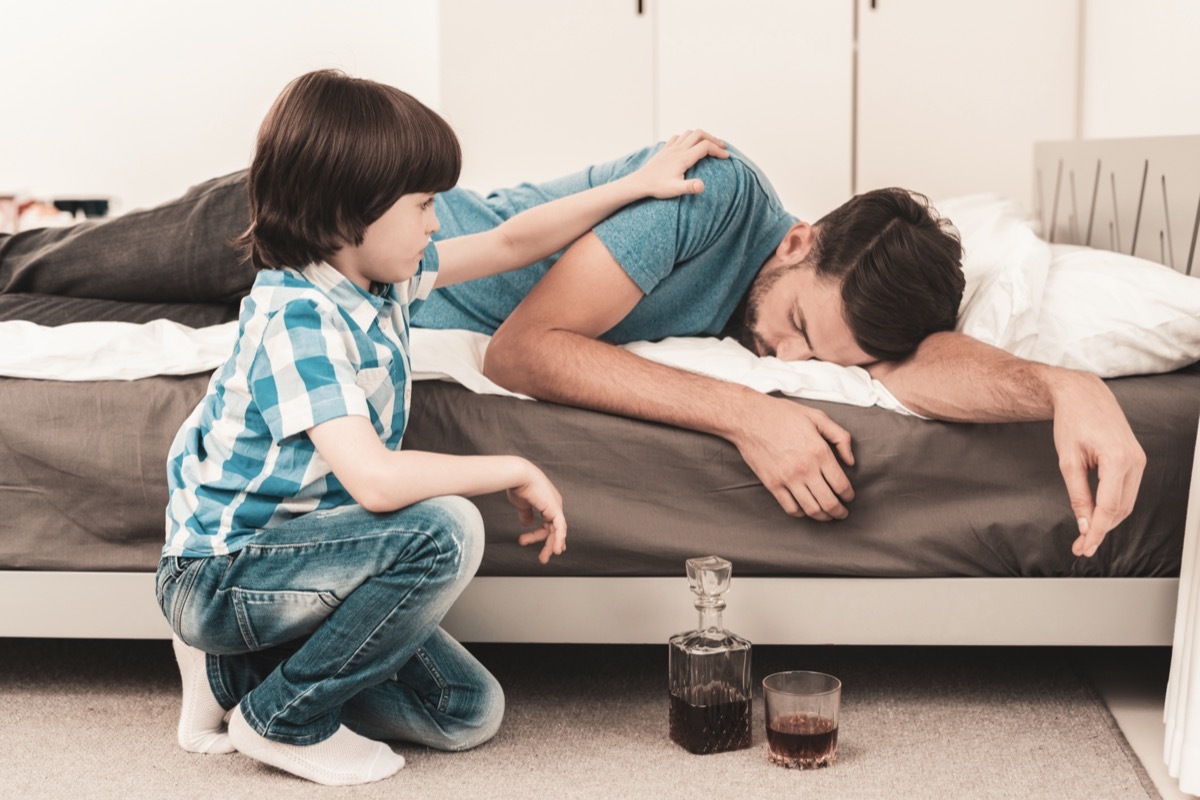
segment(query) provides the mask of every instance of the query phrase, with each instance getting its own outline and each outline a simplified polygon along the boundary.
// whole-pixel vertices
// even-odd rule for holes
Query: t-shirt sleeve
[[[267,324],[260,348],[252,362],[248,378],[249,392],[276,444],[327,420],[353,415],[369,417],[370,413],[365,394],[355,381],[356,371],[348,355],[346,343],[347,328],[339,324],[332,311],[320,308],[311,300],[298,300],[289,303],[273,315]]]
[[[727,223],[743,183],[739,175],[741,167],[734,159],[722,160],[707,157],[690,169],[685,177],[703,179],[705,190],[697,195],[686,195],[665,200],[645,199],[626,206],[595,227],[594,231],[613,257],[646,295],[677,266],[709,245]]]

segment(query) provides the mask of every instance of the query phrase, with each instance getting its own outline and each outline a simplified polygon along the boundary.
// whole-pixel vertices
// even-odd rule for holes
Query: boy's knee
[[[484,519],[471,500],[451,495],[445,497],[431,498],[397,512],[403,515],[403,525],[409,530],[422,530],[427,536],[426,543],[436,555],[439,570],[452,569],[458,579],[471,579],[484,557]]]
[[[498,732],[503,719],[505,708],[505,697],[502,687],[494,677],[488,674],[478,687],[478,695],[472,715],[459,721],[459,725],[453,733],[448,731],[448,739],[446,749],[458,751],[474,748],[491,740]]]
[[[423,503],[430,527],[437,537],[455,552],[458,575],[468,579],[475,574],[482,559],[485,541],[484,523],[481,514],[476,506],[465,498],[457,496],[446,496],[430,499]]]
[[[485,711],[479,719],[477,741],[471,746],[476,746],[492,739],[499,730],[505,710],[505,697],[502,687],[496,679],[489,675],[487,695],[484,705]]]

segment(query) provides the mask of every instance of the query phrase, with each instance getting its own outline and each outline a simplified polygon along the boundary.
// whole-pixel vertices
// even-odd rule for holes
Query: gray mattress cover
[[[1091,560],[1071,556],[1074,526],[1047,423],[967,425],[924,421],[877,409],[812,402],[853,433],[857,465],[847,471],[858,493],[848,520],[826,524],[786,516],[727,442],[707,435],[553,404],[474,394],[454,383],[417,382],[406,447],[454,453],[519,453],[540,464],[562,490],[570,528],[568,552],[545,567],[536,562],[536,550],[515,544],[521,526],[500,494],[476,499],[488,525],[488,544],[480,575],[680,575],[686,558],[713,553],[730,558],[741,575],[942,576],[1177,576],[1200,402],[1200,366],[1167,375],[1127,378],[1109,382],[1149,457],[1137,507]],[[205,391],[208,375],[78,383],[0,378],[0,568],[52,570],[154,570],[162,543],[166,453],[176,429]],[[181,309],[184,318],[226,318],[228,309]],[[112,318],[100,307],[97,318]]]
[[[477,500],[489,525],[485,574],[680,575],[686,558],[713,553],[732,560],[739,574],[929,577],[962,576],[1178,576],[1188,492],[1200,407],[1200,368],[1194,366],[1176,374],[1118,379],[1109,382],[1149,457],[1136,508],[1092,559],[1076,559],[1069,548],[1077,533],[1053,447],[1051,423],[950,424],[903,417],[886,410],[813,402],[853,434],[856,465],[847,471],[857,493],[847,520],[825,523],[788,517],[745,465],[734,447],[718,437],[551,404],[475,395],[452,383],[421,383],[414,392],[412,427],[405,445],[454,453],[520,453],[540,464],[561,489],[570,527],[567,554],[544,568],[513,541],[520,530],[514,515],[499,495]]]

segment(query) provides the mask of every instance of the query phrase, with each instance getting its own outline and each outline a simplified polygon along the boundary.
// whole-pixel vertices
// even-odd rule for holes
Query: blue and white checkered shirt
[[[214,375],[205,397],[180,428],[171,447],[167,467],[169,491],[164,556],[204,557],[239,551],[261,530],[314,510],[354,503],[304,431],[322,422],[349,415],[367,416],[387,448],[399,449],[407,419],[411,389],[408,345],[410,308],[430,295],[437,275],[437,252],[431,242],[415,277],[376,296],[364,291],[326,263],[297,269],[262,270],[241,306],[238,339],[231,357]]]

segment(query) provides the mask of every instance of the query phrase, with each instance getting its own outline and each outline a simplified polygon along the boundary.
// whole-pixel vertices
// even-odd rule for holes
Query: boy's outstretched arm
[[[634,201],[648,197],[663,199],[704,191],[701,179],[685,179],[685,172],[704,157],[729,158],[724,144],[703,131],[695,130],[673,137],[640,169],[617,180],[526,210],[493,229],[475,234],[438,241],[438,287],[474,279],[526,266],[554,254],[573,242],[618,209]]]
[[[380,513],[396,510],[433,497],[448,495],[473,496],[505,490],[523,525],[539,525],[517,538],[521,545],[544,542],[538,561],[544,564],[565,551],[567,527],[560,494],[542,471],[526,459],[514,456],[455,456],[421,451],[391,450],[382,443],[368,419],[361,416],[344,416],[318,424],[307,431],[318,452],[350,495],[367,510]]]

